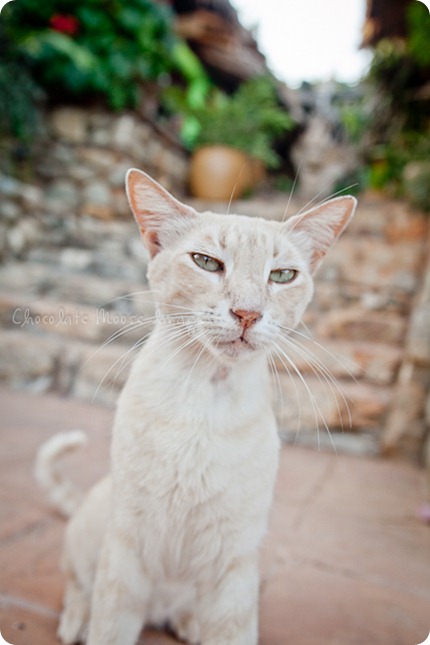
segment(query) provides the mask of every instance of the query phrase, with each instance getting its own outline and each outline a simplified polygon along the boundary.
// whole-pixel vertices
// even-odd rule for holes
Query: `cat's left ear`
[[[344,196],[332,199],[302,214],[291,217],[284,225],[284,229],[297,246],[308,256],[312,274],[316,271],[328,250],[347,226],[354,214],[358,200],[351,196]]]
[[[190,207],[182,203],[175,198],[157,182],[144,172],[136,169],[130,169],[126,176],[126,191],[130,206],[141,232],[143,241],[152,258],[177,235],[179,230],[188,224],[193,218],[198,217],[198,213]]]

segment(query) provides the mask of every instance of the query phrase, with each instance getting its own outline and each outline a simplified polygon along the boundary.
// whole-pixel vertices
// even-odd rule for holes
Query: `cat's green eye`
[[[274,270],[270,272],[269,278],[272,282],[284,284],[292,282],[297,276],[298,272],[293,269],[277,269],[279,270]]]
[[[212,257],[197,253],[192,253],[191,256],[196,265],[203,269],[207,271],[213,272],[222,271],[224,267],[222,262]]]

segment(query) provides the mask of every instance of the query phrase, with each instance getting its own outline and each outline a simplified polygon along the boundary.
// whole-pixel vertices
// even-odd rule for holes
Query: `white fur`
[[[111,450],[111,473],[91,490],[68,525],[64,553],[67,588],[59,635],[65,645],[87,637],[87,645],[134,645],[143,624],[170,625],[184,641],[204,645],[257,645],[258,639],[258,549],[266,528],[278,462],[279,441],[271,405],[266,355],[280,333],[280,326],[295,327],[312,295],[314,258],[319,260],[346,224],[355,205],[350,197],[330,208],[323,207],[284,224],[237,216],[199,214],[169,198],[168,194],[143,173],[131,171],[128,178],[128,197],[151,254],[149,278],[165,320],[160,319],[134,365],[118,403]],[[209,254],[223,263],[224,271],[212,273],[196,266],[191,253]],[[292,268],[299,272],[292,284],[274,284],[268,279],[271,270]],[[231,311],[257,311],[262,316],[246,330]],[[312,235],[306,231],[313,217]]]

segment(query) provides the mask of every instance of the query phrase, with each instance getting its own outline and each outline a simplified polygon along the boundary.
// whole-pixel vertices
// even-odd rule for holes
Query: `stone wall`
[[[35,149],[32,177],[23,183],[6,176],[0,177],[0,214],[2,221],[2,253],[9,251],[14,255],[22,253],[28,246],[36,242],[41,220],[45,223],[44,230],[52,232],[50,223],[58,227],[59,218],[88,216],[104,220],[130,216],[124,190],[124,179],[127,170],[133,166],[145,170],[169,189],[183,193],[187,178],[188,162],[186,153],[178,146],[155,131],[153,127],[134,113],[123,113],[119,115],[100,111],[88,111],[76,108],[63,107],[56,109],[47,115]]]
[[[38,152],[35,178],[24,182],[0,173],[0,332],[0,383],[37,392],[50,392],[113,404],[124,382],[134,352],[149,329],[155,311],[149,295],[145,293],[147,260],[124,194],[125,171],[133,165],[148,171],[177,195],[184,191],[188,163],[184,152],[170,145],[134,114],[116,115],[65,108],[52,112]],[[316,296],[304,319],[312,338],[306,343],[304,336],[295,359],[309,386],[308,392],[300,378],[292,377],[281,363],[275,390],[279,389],[278,419],[284,440],[337,449],[356,454],[387,454],[422,462],[427,458],[430,478],[430,243],[428,218],[402,202],[373,194],[361,195],[357,217],[328,256],[317,276]],[[267,193],[234,204],[233,211],[273,219],[283,219],[288,198],[285,194]],[[224,213],[228,204],[207,204],[193,200],[196,210],[213,209]],[[320,409],[331,431],[330,437],[322,425],[318,435],[314,407]],[[127,326],[122,317],[144,317],[145,325]],[[290,213],[304,206],[293,198]]]
[[[416,296],[410,319],[408,331],[404,349],[403,361],[397,378],[395,395],[382,440],[383,451],[387,454],[396,456],[400,455],[415,460],[420,454],[430,470],[430,259],[427,253],[427,263],[424,270],[421,286]],[[430,239],[427,248],[430,249]]]
[[[404,351],[403,362],[399,370],[392,403],[381,441],[381,454],[420,463],[425,469],[425,477],[423,491],[422,517],[426,522],[430,522],[430,254],[430,236],[427,248],[427,263],[425,267],[420,290],[418,291],[412,311]]]

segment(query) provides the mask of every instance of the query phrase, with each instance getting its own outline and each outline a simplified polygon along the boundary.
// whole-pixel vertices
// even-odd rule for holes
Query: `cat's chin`
[[[238,338],[238,339],[227,341],[218,341],[216,344],[216,350],[217,354],[230,359],[235,359],[235,358],[248,356],[256,352],[258,348],[257,349],[256,345],[243,338]]]

